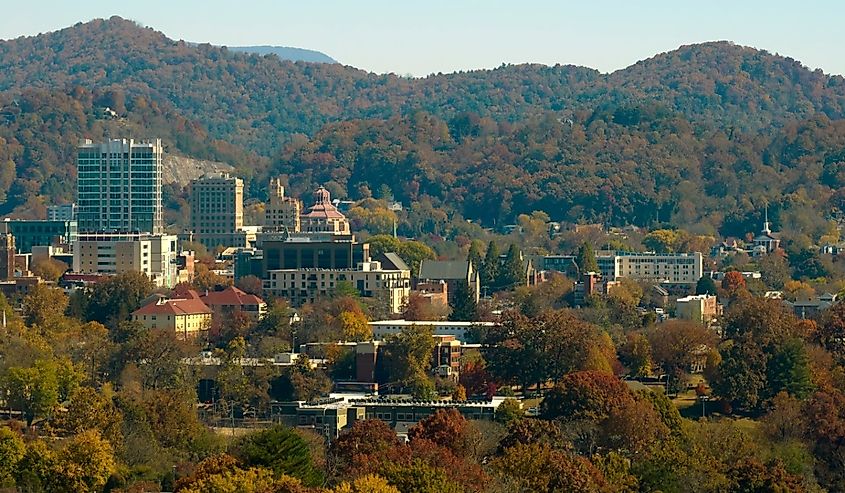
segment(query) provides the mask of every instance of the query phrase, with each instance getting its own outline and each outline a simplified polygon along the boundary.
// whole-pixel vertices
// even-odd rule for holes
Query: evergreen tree
[[[480,240],[472,240],[468,254],[467,260],[472,263],[474,269],[479,270],[481,269],[484,261],[481,251],[482,247],[482,244]]]
[[[783,390],[799,399],[807,397],[814,389],[809,357],[802,341],[796,337],[785,342],[778,352],[771,357],[767,366],[769,392],[774,395]]]
[[[578,250],[576,261],[581,273],[595,272],[599,272],[599,270],[595,255],[592,246],[585,241]]]
[[[705,294],[712,295],[717,295],[717,287],[714,281],[711,277],[707,276],[702,276],[698,281],[696,287],[696,295],[701,295]]]
[[[449,317],[450,321],[474,321],[478,320],[477,307],[477,303],[475,298],[475,294],[469,287],[467,282],[460,282],[454,294],[452,310]]]
[[[504,262],[501,266],[496,285],[501,289],[514,289],[520,286],[524,286],[527,282],[525,270],[522,260],[522,255],[520,250],[515,244],[511,244],[509,248]]]
[[[498,277],[499,265],[499,251],[495,242],[491,240],[488,245],[480,273],[481,281],[482,286],[490,287],[494,286]]]

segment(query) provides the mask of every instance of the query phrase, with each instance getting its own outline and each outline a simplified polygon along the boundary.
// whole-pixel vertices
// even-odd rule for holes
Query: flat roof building
[[[218,246],[243,246],[242,231],[244,224],[243,201],[243,180],[223,173],[216,175],[211,175],[193,181],[190,186],[190,203],[191,215],[190,226],[195,236],[195,240],[212,250]]]
[[[614,281],[620,278],[627,278],[672,284],[685,285],[695,285],[703,274],[703,257],[700,252],[671,254],[616,252],[608,254],[597,254],[596,259],[603,278],[609,281]]]
[[[177,237],[173,235],[153,235],[141,233],[89,233],[80,235],[74,247],[73,268],[74,273],[111,275],[131,271],[142,272],[148,276],[156,286],[172,288],[177,282]]]
[[[77,203],[78,225],[81,232],[144,232],[156,234],[163,232],[162,193],[162,159],[163,149],[160,138],[144,142],[131,139],[111,139],[97,143],[87,139],[79,144],[77,151],[78,179]]]

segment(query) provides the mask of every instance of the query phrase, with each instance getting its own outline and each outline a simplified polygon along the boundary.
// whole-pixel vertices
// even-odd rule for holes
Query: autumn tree
[[[151,294],[154,288],[152,281],[142,272],[129,271],[114,276],[97,283],[90,294],[87,306],[88,321],[97,321],[112,329],[116,328],[121,321],[127,320],[132,312],[140,307],[141,301]]]
[[[336,319],[345,341],[362,341],[372,339],[372,330],[365,315],[359,310],[354,311],[343,311]]]
[[[263,284],[262,280],[257,277],[253,275],[247,275],[237,280],[235,284],[238,288],[249,294],[252,294],[258,296],[263,296]]]
[[[51,329],[53,325],[59,324],[60,320],[68,306],[69,300],[67,296],[62,290],[38,283],[24,299],[22,305],[22,312],[25,323],[30,326],[36,325],[45,330]]]
[[[518,444],[505,450],[503,455],[494,460],[492,467],[509,481],[511,491],[554,492],[561,491],[600,492],[607,490],[607,483],[601,472],[586,459],[576,455],[554,449],[544,444]]]
[[[624,383],[614,375],[596,371],[580,371],[565,375],[547,395],[541,404],[541,413],[545,418],[567,421],[586,419],[597,421],[603,420],[618,409],[632,404],[634,400],[633,396]]]
[[[67,264],[52,257],[46,257],[34,263],[31,270],[33,274],[51,282],[57,282],[69,268]]]
[[[729,296],[733,296],[742,289],[746,288],[746,282],[741,272],[735,271],[731,271],[726,273],[722,281],[721,286],[728,294]]]
[[[332,466],[336,469],[338,475],[342,477],[349,477],[356,466],[389,454],[391,450],[398,448],[402,445],[394,430],[385,422],[377,419],[355,421],[350,428],[341,432],[338,438],[331,442],[328,452]]]
[[[466,457],[470,452],[470,445],[472,430],[468,422],[459,411],[453,408],[437,410],[434,414],[422,420],[410,429],[408,435],[410,440],[428,440],[451,451],[459,457]]]
[[[59,378],[57,374],[57,366],[55,362],[48,360],[38,360],[30,367],[17,367],[9,368],[2,380],[3,389],[8,405],[14,409],[20,410],[28,426],[31,426],[34,420],[39,417],[43,417],[53,409],[59,402]]]
[[[428,375],[431,364],[432,353],[435,343],[432,333],[433,329],[429,326],[415,324],[403,329],[399,334],[389,336],[386,340],[385,351],[383,358],[388,382],[400,384],[401,386],[410,388],[416,396],[430,395],[433,391],[433,385]]]
[[[0,487],[14,487],[14,475],[17,470],[18,463],[23,459],[26,448],[23,440],[21,436],[7,427],[0,427]]]
[[[700,355],[701,350],[715,349],[718,338],[714,331],[697,323],[679,320],[662,323],[645,332],[655,363],[661,366],[664,372],[677,382],[684,377],[692,364]]]

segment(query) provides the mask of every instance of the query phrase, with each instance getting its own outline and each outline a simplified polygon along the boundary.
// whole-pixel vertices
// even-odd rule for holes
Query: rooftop
[[[409,321],[400,319],[398,320],[385,320],[368,322],[369,325],[374,326],[405,326],[403,327],[418,326],[445,327],[468,327],[479,326],[492,327],[497,325],[493,322],[481,322],[459,321]]]
[[[467,279],[471,263],[465,260],[455,261],[422,260],[419,273],[419,279],[439,279],[456,280]]]
[[[204,303],[200,299],[190,298],[188,299],[164,299],[154,302],[149,303],[134,311],[131,315],[186,315],[211,314],[212,310]]]

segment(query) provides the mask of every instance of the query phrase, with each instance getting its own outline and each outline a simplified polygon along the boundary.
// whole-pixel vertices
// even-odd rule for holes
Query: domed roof
[[[302,218],[328,218],[345,219],[345,216],[338,211],[336,207],[332,204],[330,194],[328,190],[321,186],[313,193],[314,203],[310,208],[308,212],[301,215]]]
[[[313,194],[315,205],[320,204],[320,205],[325,204],[331,204],[330,192],[321,185]]]

